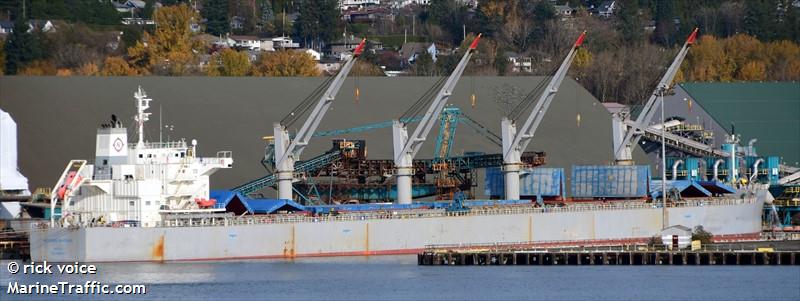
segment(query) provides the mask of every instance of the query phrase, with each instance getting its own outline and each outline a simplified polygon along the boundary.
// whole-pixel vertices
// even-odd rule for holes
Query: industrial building
[[[148,89],[149,95],[159,99],[159,107],[153,109],[152,122],[161,122],[162,132],[147,132],[149,139],[162,138],[195,137],[204,146],[197,151],[203,155],[205,150],[231,150],[237,161],[233,169],[215,174],[212,178],[213,188],[231,188],[267,173],[260,163],[264,154],[263,136],[271,135],[273,122],[280,119],[325,79],[321,78],[212,78],[182,77],[9,77],[0,82],[0,106],[11,114],[19,124],[20,171],[29,178],[31,187],[51,187],[61,171],[53,167],[75,158],[81,158],[93,153],[93,131],[96,124],[111,114],[130,116],[134,114],[129,105],[129,91],[140,84]],[[564,168],[569,176],[571,165],[612,163],[611,117],[602,104],[572,79],[568,78],[563,83],[528,150],[546,152],[546,166]],[[385,78],[360,77],[353,73],[344,84],[331,110],[319,126],[319,130],[346,129],[395,119],[434,83],[438,78],[415,77]],[[510,106],[502,103],[518,101],[545,77],[463,77],[448,102],[493,132],[500,133],[500,120]],[[388,159],[392,157],[391,128],[381,129],[332,137],[314,137],[301,159],[312,158],[329,150],[332,138],[361,139],[366,140],[369,159]],[[468,152],[501,153],[500,148],[467,126],[459,126],[450,153],[457,154]],[[422,147],[417,158],[433,158],[435,139],[431,138]],[[483,178],[479,175],[476,197],[484,197]],[[644,153],[637,150],[634,156],[644,162]],[[131,125],[133,120],[123,120],[123,125]],[[356,86],[360,92],[360,97],[355,97]],[[470,98],[475,93],[474,107]]]

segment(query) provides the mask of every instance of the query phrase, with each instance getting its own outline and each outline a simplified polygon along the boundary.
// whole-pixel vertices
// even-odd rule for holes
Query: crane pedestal
[[[396,171],[397,183],[397,204],[412,204],[412,183],[413,167],[398,167]]]
[[[278,198],[280,199],[284,199],[293,200],[293,188],[292,190],[293,177],[294,171],[278,171],[277,174]]]
[[[505,180],[505,199],[510,200],[520,200],[520,188],[519,184],[520,180],[519,175],[520,177],[521,164],[515,163],[510,164],[503,165],[503,169]]]

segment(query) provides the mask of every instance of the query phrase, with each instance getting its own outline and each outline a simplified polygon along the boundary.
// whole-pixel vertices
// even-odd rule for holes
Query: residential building
[[[56,28],[54,24],[49,20],[30,20],[28,23],[29,28],[28,32],[38,31],[41,32],[48,33],[55,32]]]
[[[616,8],[616,2],[614,1],[605,1],[601,3],[601,4],[598,8],[598,13],[601,17],[605,17],[607,18],[612,16]]]
[[[379,6],[381,1],[379,0],[339,0],[339,5],[340,9],[345,10],[353,8],[359,8],[373,6]]]
[[[306,53],[310,55],[314,60],[318,62],[321,60],[322,56],[322,54],[321,53],[314,50],[312,49],[305,48],[301,49],[297,49],[293,50],[296,51]]]
[[[228,36],[234,41],[234,47],[251,50],[261,50],[261,39],[255,36],[236,35],[232,35]]]
[[[430,0],[392,0],[390,6],[394,8],[402,8],[410,5],[414,5],[425,6],[430,4]]]
[[[361,42],[362,38],[352,35],[342,38],[333,42],[329,43],[329,53],[331,57],[334,57],[340,60],[344,60],[346,55],[352,52],[357,46]],[[374,41],[369,41],[370,47],[368,51],[377,51],[383,49],[382,42],[376,40]]]
[[[8,34],[12,33],[14,25],[14,22],[10,21],[4,21],[0,20],[0,34]]]
[[[280,37],[276,37],[271,39],[273,44],[274,49],[283,49],[300,48],[299,43],[293,42],[293,40],[289,37],[284,36]]]
[[[554,7],[556,11],[556,14],[563,16],[572,16],[576,13],[576,9],[571,7],[567,4],[563,5],[555,5]]]
[[[532,73],[532,57],[522,56],[513,52],[506,52],[505,55],[510,63],[511,67],[511,71],[517,73]]]
[[[432,58],[434,62],[436,61],[438,52],[435,43],[426,43],[412,42],[403,44],[399,53],[401,57],[402,64],[406,65],[413,64],[420,55],[425,52],[428,52]]]

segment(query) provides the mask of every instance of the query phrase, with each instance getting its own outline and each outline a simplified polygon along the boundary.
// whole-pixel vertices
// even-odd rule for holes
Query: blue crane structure
[[[499,154],[467,153],[460,156],[451,156],[450,151],[458,124],[463,123],[495,145],[501,145],[500,137],[462,111],[458,107],[447,106],[440,115],[440,129],[437,139],[433,159],[415,160],[414,167],[418,174],[413,193],[414,198],[437,195],[441,198],[450,198],[460,182],[463,189],[466,183],[472,184],[468,175],[478,168],[501,166],[503,157]],[[333,149],[313,158],[295,163],[295,172],[312,176],[305,178],[307,182],[311,182],[311,178],[318,176],[338,176],[343,174],[328,170],[336,163],[348,163],[337,165],[362,170],[358,173],[382,176],[390,173],[393,166],[392,160],[369,160],[358,158],[352,154],[356,148],[363,148],[363,141],[349,141],[335,138]],[[390,177],[388,175],[381,179],[359,185],[338,185],[328,184],[328,198],[335,194],[370,200],[387,200],[395,198],[396,191],[382,182]],[[233,190],[245,194],[250,194],[275,185],[276,178],[271,167],[274,165],[272,137],[264,137],[267,141],[262,164],[268,170],[268,174],[233,188]],[[385,121],[350,128],[315,132],[313,137],[333,137],[391,127],[392,121]],[[317,186],[325,186],[321,183],[296,183],[294,189],[299,198],[307,203],[313,202],[309,194],[321,195]],[[526,153],[524,160],[531,165],[540,165],[544,163],[544,153]],[[427,183],[423,178],[424,174],[436,174],[436,183]],[[402,121],[408,123],[419,122],[420,117],[409,117]],[[450,184],[448,189],[443,189],[444,184]]]

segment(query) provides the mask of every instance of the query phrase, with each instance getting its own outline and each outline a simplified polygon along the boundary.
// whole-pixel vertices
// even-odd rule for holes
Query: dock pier
[[[462,266],[477,265],[800,265],[800,250],[783,251],[767,250],[708,249],[692,250],[641,249],[622,247],[618,249],[551,249],[529,250],[476,250],[472,249],[460,250],[445,250],[427,249],[418,254],[418,265],[430,266],[443,265],[458,265]]]

